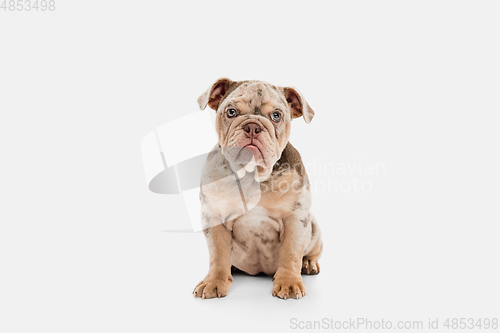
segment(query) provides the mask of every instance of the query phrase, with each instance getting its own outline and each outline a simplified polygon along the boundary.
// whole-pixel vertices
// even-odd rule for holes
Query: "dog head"
[[[222,152],[233,168],[238,170],[244,167],[250,172],[257,168],[256,174],[269,175],[273,166],[279,159],[289,139],[291,126],[291,120],[302,116],[307,123],[311,122],[314,112],[299,91],[291,87],[278,87],[262,81],[232,81],[226,78],[218,80],[203,93],[198,99],[198,103],[201,110],[205,109],[207,105],[216,111],[216,129]]]

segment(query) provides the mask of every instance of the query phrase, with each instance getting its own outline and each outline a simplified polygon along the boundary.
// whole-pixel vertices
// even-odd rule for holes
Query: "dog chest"
[[[281,222],[269,216],[268,212],[262,206],[257,206],[242,216],[236,219],[232,225],[232,248],[231,252],[232,264],[239,269],[253,275],[262,272],[269,275],[274,274],[278,266],[278,260],[280,245],[281,247],[279,234],[282,227]]]

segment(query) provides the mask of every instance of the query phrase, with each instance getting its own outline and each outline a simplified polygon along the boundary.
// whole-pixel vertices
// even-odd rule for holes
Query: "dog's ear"
[[[199,106],[201,110],[205,109],[207,105],[214,110],[217,110],[218,105],[224,98],[232,82],[230,79],[224,78],[219,79],[205,91],[202,95],[198,97],[197,101]]]
[[[296,89],[292,87],[283,87],[285,98],[290,108],[291,114],[292,119],[297,118],[303,116],[305,122],[309,124],[312,120],[315,114],[313,110],[306,101],[302,94]]]

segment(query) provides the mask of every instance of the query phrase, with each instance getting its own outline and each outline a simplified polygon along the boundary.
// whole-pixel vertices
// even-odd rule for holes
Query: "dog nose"
[[[259,124],[253,123],[247,123],[243,128],[245,132],[252,134],[257,134],[261,132],[262,130],[261,126]]]

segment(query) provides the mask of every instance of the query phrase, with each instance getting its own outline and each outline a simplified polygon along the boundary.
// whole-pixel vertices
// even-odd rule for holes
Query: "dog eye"
[[[280,120],[281,116],[282,115],[278,112],[273,112],[271,115],[271,117],[274,122],[278,122]]]
[[[226,113],[226,114],[228,118],[232,118],[236,116],[237,114],[236,110],[231,108],[227,110]]]

